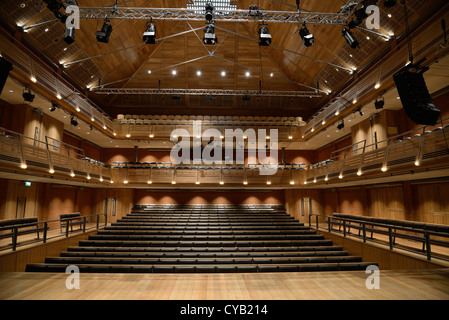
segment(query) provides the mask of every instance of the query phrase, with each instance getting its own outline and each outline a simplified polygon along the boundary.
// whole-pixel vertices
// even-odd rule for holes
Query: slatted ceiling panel
[[[103,74],[96,64],[91,60],[87,60],[82,62],[69,65],[66,70],[71,74],[75,75],[81,82],[82,84],[87,85],[91,83],[93,79],[92,76],[97,80],[101,77],[103,84],[108,80]],[[89,57],[84,52],[74,58],[76,60],[81,60]]]
[[[7,14],[2,14],[3,17],[8,17],[11,24],[16,25],[18,24],[23,25],[29,21],[43,9],[39,2],[34,1],[30,0],[24,0],[22,1],[0,1],[0,7],[2,11]],[[25,5],[22,9],[21,4]],[[35,4],[38,3],[38,5]]]

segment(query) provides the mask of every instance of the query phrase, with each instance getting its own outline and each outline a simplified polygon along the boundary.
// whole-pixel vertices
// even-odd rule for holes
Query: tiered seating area
[[[256,206],[234,205],[219,206],[207,205],[184,205],[169,206],[150,205],[146,206],[135,206],[130,214],[85,240],[80,241],[78,247],[70,247],[58,257],[47,257],[44,263],[27,265],[27,272],[65,272],[67,265],[77,265],[81,272],[104,273],[218,273],[327,271],[350,270],[365,270],[368,265],[377,264],[370,262],[362,262],[361,257],[351,256],[342,249],[296,220],[287,214],[283,206]]]

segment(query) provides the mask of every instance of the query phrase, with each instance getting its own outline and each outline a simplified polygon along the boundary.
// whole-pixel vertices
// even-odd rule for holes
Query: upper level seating
[[[78,246],[69,248],[58,257],[47,257],[45,263],[28,265],[26,270],[32,272],[65,272],[67,265],[77,265],[81,272],[152,273],[176,273],[283,272],[355,270],[363,270],[372,263],[362,262],[360,257],[351,256],[340,247],[334,246],[331,241],[326,239],[285,213],[283,206],[205,205],[150,205],[148,206],[135,206],[130,214],[85,240],[80,241]]]

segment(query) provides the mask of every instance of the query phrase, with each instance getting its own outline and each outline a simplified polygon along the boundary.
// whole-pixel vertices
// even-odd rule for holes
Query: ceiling
[[[3,0],[0,4],[0,17],[12,27],[38,25],[21,34],[26,42],[55,64],[68,64],[62,71],[78,88],[85,88],[86,94],[111,117],[121,114],[227,115],[298,116],[309,119],[356,77],[359,70],[366,69],[391,43],[377,35],[361,29],[352,30],[360,43],[360,48],[351,49],[341,35],[342,26],[318,24],[306,25],[316,38],[313,47],[304,47],[297,30],[300,25],[293,23],[273,23],[268,25],[272,40],[272,46],[262,48],[257,44],[259,22],[216,22],[216,29],[219,45],[205,47],[200,40],[204,31],[187,32],[204,26],[206,21],[156,20],[157,38],[164,39],[153,45],[143,45],[142,36],[147,20],[112,19],[113,30],[109,43],[97,43],[94,33],[101,28],[103,20],[81,19],[80,30],[76,30],[74,43],[70,45],[63,41],[65,26],[59,22],[40,0],[25,0],[21,1]],[[243,100],[241,95],[213,96],[209,102],[204,95],[182,95],[176,100],[169,95],[111,95],[98,94],[94,88],[100,84],[107,88],[121,88],[233,90],[309,91],[318,88],[332,94],[319,97],[251,96],[249,100]],[[66,131],[86,139],[102,147],[128,148],[135,146],[155,148],[171,148],[169,141],[134,141],[113,139],[81,122],[77,128],[70,126],[70,118],[66,112],[59,109],[50,114],[64,123]],[[379,0],[381,28],[378,33],[393,34],[398,37],[406,31],[403,7],[399,4],[387,10]],[[289,142],[284,146],[288,149],[316,149],[350,134],[350,126],[338,131],[334,125],[305,141]],[[446,57],[425,74],[430,93],[434,93],[448,86],[446,72],[449,64]],[[134,0],[121,3],[118,7],[185,8],[189,0],[165,1]],[[301,1],[302,11],[337,13],[347,1],[306,1]],[[409,21],[412,26],[436,1],[408,0]],[[21,84],[9,79],[0,98],[14,104],[23,103]],[[265,10],[296,11],[296,4],[279,1],[257,1],[258,6]],[[397,110],[402,107],[395,88],[384,94],[387,109]],[[114,5],[114,0],[78,0],[79,7],[101,7]],[[348,118],[352,125],[369,117],[376,111],[372,102],[364,106],[364,117],[351,114]],[[33,104],[48,114],[49,101],[37,96]],[[232,1],[240,9],[248,9],[252,1]],[[343,68],[356,70],[352,74]]]
[[[233,90],[310,91],[316,88],[328,92],[336,92],[356,75],[338,67],[360,70],[366,66],[389,44],[381,37],[363,30],[353,29],[354,34],[360,42],[360,49],[349,48],[342,36],[342,26],[319,24],[307,26],[316,39],[312,47],[303,46],[298,30],[301,25],[296,23],[274,23],[267,25],[272,36],[272,46],[260,47],[257,42],[259,25],[258,21],[236,22],[217,21],[215,30],[219,44],[214,46],[204,46],[201,41],[203,30],[184,33],[205,26],[205,21],[156,20],[157,39],[175,35],[150,45],[143,45],[142,35],[147,21],[134,19],[111,19],[113,28],[109,43],[96,42],[95,32],[101,28],[103,21],[95,19],[80,19],[80,30],[76,30],[74,43],[69,45],[63,41],[65,25],[55,20],[52,14],[40,0],[3,0],[0,4],[0,13],[3,19],[12,26],[29,26],[51,21],[29,29],[22,37],[55,64],[69,64],[63,71],[81,88],[92,88],[101,84],[108,88],[215,89]],[[176,101],[169,95],[148,94],[140,95],[101,95],[91,91],[88,96],[112,117],[121,114],[246,115],[285,116],[298,116],[308,119],[331,98],[324,93],[321,97],[311,98],[273,96],[256,96],[244,101],[241,95],[213,96],[209,102],[204,95],[181,95]],[[379,1],[381,24],[380,33],[400,35],[405,31],[404,16],[401,4],[387,10]],[[319,1],[301,1],[301,9],[306,12],[338,13],[347,0]],[[136,0],[119,3],[119,7],[185,8],[190,0],[165,1],[157,0]],[[408,0],[409,18],[411,23],[427,10],[433,1]],[[296,11],[296,4],[279,1],[257,1],[258,7],[265,10]],[[114,0],[78,0],[79,7],[101,7],[114,5]],[[234,1],[238,9],[248,9],[254,2],[248,0]],[[226,71],[226,76],[221,76],[222,71]]]

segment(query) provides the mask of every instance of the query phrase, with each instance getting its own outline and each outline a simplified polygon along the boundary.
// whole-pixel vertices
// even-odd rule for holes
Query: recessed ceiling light
[[[392,14],[388,14],[388,18],[392,18]]]
[[[151,70],[146,71],[149,73],[147,74],[151,74],[152,73]]]
[[[177,73],[176,69],[175,71],[174,69],[172,72],[172,75],[176,75]]]
[[[63,51],[66,51],[67,49],[68,48],[64,48]]]
[[[270,77],[273,77],[274,75],[274,73],[270,73]]]
[[[222,71],[221,73],[221,77],[222,75],[223,77],[226,76],[226,72],[224,71]]]
[[[246,77],[249,77],[250,76],[250,72],[248,71],[245,73]]]
[[[48,32],[50,30],[47,28],[43,31]]]
[[[14,93],[14,91],[13,90],[9,90],[9,93]]]
[[[202,72],[201,74],[201,71],[197,71],[197,75],[200,76],[201,76]]]
[[[368,36],[365,38],[368,40],[370,40],[370,37]]]

